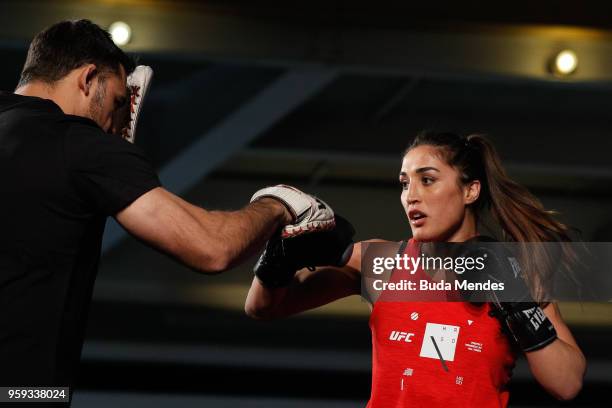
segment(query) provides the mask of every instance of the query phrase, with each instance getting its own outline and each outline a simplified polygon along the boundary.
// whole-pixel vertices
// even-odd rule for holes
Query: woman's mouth
[[[409,219],[411,225],[415,227],[420,227],[425,224],[425,219],[427,215],[421,211],[414,209],[409,211],[408,215]]]

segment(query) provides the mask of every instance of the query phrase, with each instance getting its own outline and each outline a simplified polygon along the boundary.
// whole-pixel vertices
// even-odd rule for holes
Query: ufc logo
[[[389,339],[395,341],[399,341],[412,342],[411,337],[413,337],[415,333],[408,333],[400,331],[392,331],[389,337]]]

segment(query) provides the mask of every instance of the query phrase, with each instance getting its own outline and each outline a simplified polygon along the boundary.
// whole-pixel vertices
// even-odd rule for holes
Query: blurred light
[[[571,50],[562,50],[555,56],[553,66],[553,73],[562,76],[570,75],[576,70],[578,63],[578,59],[576,54]]]
[[[111,24],[109,28],[109,32],[113,40],[116,44],[120,46],[125,45],[130,41],[131,37],[131,29],[129,25],[120,21],[118,21]]]

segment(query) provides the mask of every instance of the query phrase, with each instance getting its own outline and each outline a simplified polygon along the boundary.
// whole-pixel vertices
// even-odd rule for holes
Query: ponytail
[[[492,214],[500,225],[505,236],[505,240],[520,242],[536,242],[569,241],[568,228],[554,217],[557,213],[553,211],[546,210],[539,199],[532,194],[528,189],[511,179],[503,168],[498,154],[490,141],[481,135],[471,135],[467,137],[468,143],[480,153],[486,187],[483,201],[490,207]]]

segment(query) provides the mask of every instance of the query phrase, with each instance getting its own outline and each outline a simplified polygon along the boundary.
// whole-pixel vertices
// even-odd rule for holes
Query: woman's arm
[[[342,267],[325,267],[317,268],[313,271],[303,269],[297,272],[289,286],[275,289],[264,287],[257,277],[254,278],[245,302],[245,313],[254,319],[271,319],[284,317],[306,311],[330,303],[335,300],[351,295],[360,294],[361,283],[360,279],[361,243],[355,243],[351,257],[346,265]]]
[[[532,352],[525,353],[531,372],[540,384],[552,395],[560,400],[568,400],[574,398],[582,388],[583,377],[586,369],[586,360],[569,329],[563,320],[557,305],[552,303],[542,309],[556,330],[558,338],[546,347]]]

